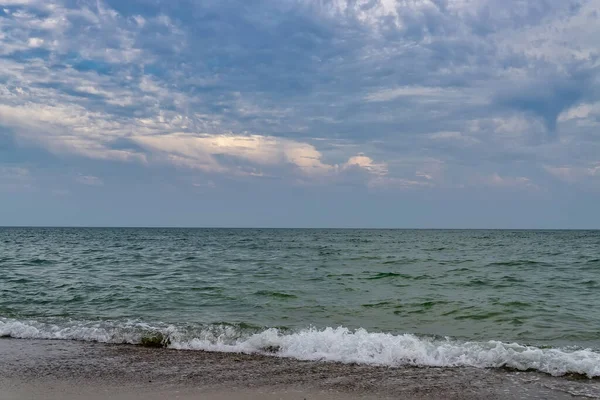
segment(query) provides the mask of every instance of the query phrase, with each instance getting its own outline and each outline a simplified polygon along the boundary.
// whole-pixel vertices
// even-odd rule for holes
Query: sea
[[[536,371],[555,376],[576,375],[586,378],[600,377],[600,231],[286,229],[55,228],[0,228],[0,337],[18,339],[42,339],[166,347],[180,350],[264,354],[275,357],[387,366],[506,368],[513,370]]]

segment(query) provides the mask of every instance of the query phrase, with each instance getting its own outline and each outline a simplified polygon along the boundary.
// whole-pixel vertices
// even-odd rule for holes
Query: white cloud
[[[234,172],[243,173],[244,169],[238,165],[233,169],[225,164],[218,161],[218,157],[229,157],[247,162],[253,165],[268,167],[280,166],[290,164],[303,175],[324,175],[334,173],[339,170],[338,166],[325,163],[322,159],[323,155],[313,145],[288,139],[259,135],[194,135],[182,133],[174,133],[165,135],[134,136],[130,139],[154,153],[161,155],[169,162],[186,167],[195,168],[209,172]],[[375,174],[385,174],[385,165],[374,163],[372,159],[363,155],[359,155],[350,158],[342,167],[343,170],[353,165]]]
[[[39,144],[56,153],[74,153],[97,159],[131,160],[136,159],[140,161],[144,161],[144,155],[128,151],[111,149],[107,145],[110,141],[123,136],[125,127],[114,121],[110,121],[110,117],[102,113],[96,113],[90,112],[80,106],[47,106],[36,104],[26,104],[22,106],[10,106],[0,105],[0,120],[2,124],[16,128],[19,136],[28,141]]]
[[[104,183],[103,180],[97,177],[89,175],[81,175],[75,178],[78,183],[91,186],[103,186]]]
[[[367,95],[365,99],[371,102],[381,102],[393,100],[402,97],[443,97],[450,96],[455,97],[459,95],[457,91],[450,89],[436,87],[406,86],[407,87],[391,88],[387,88],[376,91]]]
[[[142,91],[146,92],[155,93],[159,93],[163,91],[161,87],[155,83],[152,79],[147,76],[144,76],[141,81],[139,86]]]
[[[364,169],[373,174],[378,175],[386,175],[388,172],[388,166],[384,163],[375,163],[371,158],[364,155],[364,154],[360,154],[352,157],[343,165],[343,169],[351,168],[356,167]]]
[[[433,176],[425,172],[421,171],[417,171],[415,175],[420,178],[422,178],[428,180],[432,180],[433,178]]]
[[[29,38],[28,41],[28,46],[34,48],[40,47],[44,44],[44,40],[40,38]]]
[[[543,24],[528,24],[521,28],[504,30],[496,35],[494,39],[498,41],[500,48],[519,54],[523,54],[535,60],[543,60],[555,63],[570,62],[574,60],[579,61],[591,61],[598,53],[598,38],[600,34],[599,14],[600,6],[600,0],[589,0],[580,2],[577,11],[573,13],[573,8],[569,6],[569,1],[551,3],[555,13],[545,20]]]
[[[29,5],[31,6],[36,5],[43,4],[43,0],[3,0],[2,3],[3,6],[16,6]]]
[[[327,13],[336,18],[346,18],[351,17],[355,18],[362,23],[373,28],[378,28],[381,19],[388,17],[392,18],[395,24],[399,24],[397,9],[399,4],[394,0],[383,0],[379,1],[363,0],[350,1],[346,0],[336,0],[324,2],[316,2],[313,0],[303,0],[309,5],[314,7],[315,5],[321,9],[321,11]]]
[[[600,162],[587,166],[574,166],[570,165],[562,166],[552,166],[547,165],[543,168],[553,176],[563,181],[571,183],[577,183],[588,179],[597,177],[600,178]]]
[[[378,177],[369,181],[368,186],[372,188],[393,189],[399,189],[403,190],[433,187],[433,185],[431,182],[420,180],[395,177]]]
[[[559,115],[558,120],[560,122],[564,122],[576,119],[585,119],[591,116],[600,116],[600,102],[591,104],[589,103],[583,103],[564,111]]]
[[[192,183],[192,186],[199,188],[215,188],[216,186],[216,185],[213,180],[209,180],[205,182],[196,182]]]
[[[110,114],[90,111],[82,106],[60,104],[53,106],[31,103],[19,105],[0,105],[0,118],[4,125],[13,126],[24,140],[39,144],[56,153],[73,153],[96,159],[147,162],[147,155],[138,151],[111,148],[110,143],[118,138],[125,138],[134,142],[164,162],[210,172],[256,174],[243,166],[231,167],[217,159],[223,156],[237,159],[253,165],[272,167],[290,164],[303,175],[323,175],[336,173],[340,167],[323,162],[322,155],[313,145],[292,140],[262,135],[206,134],[201,135],[179,132],[159,134],[179,128],[188,128],[195,123],[184,116],[161,113],[156,118],[126,119],[114,120]],[[385,174],[385,165],[376,163],[364,154],[350,158],[343,168],[353,165],[375,174]],[[109,96],[109,92],[101,91],[92,86],[77,86],[78,91]]]
[[[143,16],[139,15],[137,15],[133,17],[137,24],[141,27],[145,26],[146,22],[146,20]]]
[[[449,141],[462,142],[466,144],[470,144],[479,143],[479,140],[471,136],[466,135],[461,132],[455,131],[442,131],[438,132],[428,135],[432,140],[441,141]]]
[[[477,184],[481,184],[486,185],[491,187],[502,188],[509,188],[534,189],[538,189],[540,188],[527,177],[513,177],[501,176],[497,173],[494,173],[488,176],[479,176],[475,177],[474,182]]]

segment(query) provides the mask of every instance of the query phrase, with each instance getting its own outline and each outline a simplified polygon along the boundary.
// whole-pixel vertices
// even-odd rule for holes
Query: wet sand
[[[558,378],[534,372],[519,372],[491,369],[459,368],[393,368],[348,364],[301,361],[269,356],[144,348],[126,345],[112,345],[84,342],[0,339],[0,396],[3,400],[24,399],[121,399],[125,400],[148,399],[205,399],[214,400],[253,399],[316,400],[361,399],[551,399],[600,398],[600,384],[599,380]]]

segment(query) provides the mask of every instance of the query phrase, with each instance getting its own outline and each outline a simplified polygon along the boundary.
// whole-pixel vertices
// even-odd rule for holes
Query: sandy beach
[[[349,399],[550,399],[594,398],[600,396],[600,384],[597,380],[558,378],[539,373],[467,368],[393,368],[318,362],[308,362],[269,356],[146,348],[126,345],[112,345],[84,342],[0,339],[0,391],[3,400],[30,399],[167,399],[201,399],[222,400],[245,399],[319,399],[326,400]]]

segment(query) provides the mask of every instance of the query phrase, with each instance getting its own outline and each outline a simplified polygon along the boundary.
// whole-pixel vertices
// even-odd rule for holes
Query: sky
[[[600,228],[600,0],[0,0],[0,225],[109,226],[460,228]]]

